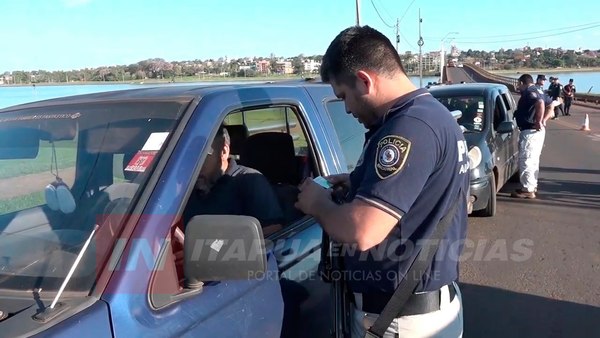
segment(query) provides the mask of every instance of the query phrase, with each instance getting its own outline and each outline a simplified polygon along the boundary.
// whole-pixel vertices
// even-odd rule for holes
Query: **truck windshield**
[[[189,100],[178,99],[122,102],[96,102],[80,104],[38,106],[28,109],[6,109],[0,112],[0,289],[25,290],[57,290],[67,275],[84,243],[94,228],[98,228],[65,291],[89,291],[94,284],[103,263],[110,254],[120,230],[120,224],[130,210],[152,171]]]
[[[467,96],[436,97],[439,101],[447,107],[450,111],[459,110],[462,112],[462,117],[458,119],[458,123],[470,132],[481,132],[485,127],[486,120],[485,117],[485,111],[486,107],[484,97],[482,96],[475,96],[465,95]]]

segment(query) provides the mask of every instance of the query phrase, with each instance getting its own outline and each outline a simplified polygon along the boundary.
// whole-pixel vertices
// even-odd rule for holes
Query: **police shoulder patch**
[[[377,175],[382,179],[388,178],[399,172],[403,167],[410,151],[411,147],[411,142],[405,138],[395,135],[387,135],[380,140],[377,145],[375,168]]]

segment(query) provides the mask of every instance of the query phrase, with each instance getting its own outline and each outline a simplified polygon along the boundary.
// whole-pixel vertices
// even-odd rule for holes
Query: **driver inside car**
[[[241,215],[255,217],[260,223],[265,237],[281,229],[284,217],[277,198],[267,179],[257,170],[237,164],[235,160],[230,158],[230,137],[225,127],[221,126],[214,139],[197,180],[183,215],[184,224],[188,223],[193,216],[210,214],[217,215]]]

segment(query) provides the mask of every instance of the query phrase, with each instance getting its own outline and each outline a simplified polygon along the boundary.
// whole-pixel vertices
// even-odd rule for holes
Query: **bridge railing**
[[[494,74],[472,64],[464,64],[463,66],[467,72],[475,81],[480,82],[484,82],[501,83],[506,85],[512,92],[518,93],[517,84],[518,80],[514,78]],[[589,104],[600,105],[600,95],[598,94],[576,93],[575,98],[575,103],[584,103]]]
[[[518,92],[517,85],[517,79],[505,76],[494,74],[483,69],[477,66],[470,64],[464,64],[463,66],[467,72],[475,81],[480,82],[485,82],[500,83],[506,85],[510,90],[514,92]]]

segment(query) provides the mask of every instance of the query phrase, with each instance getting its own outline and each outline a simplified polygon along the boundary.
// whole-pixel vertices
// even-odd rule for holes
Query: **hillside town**
[[[128,65],[118,65],[72,70],[49,71],[43,70],[20,70],[4,71],[0,76],[0,85],[15,85],[35,83],[107,82],[124,82],[154,80],[182,81],[225,78],[241,78],[287,76],[309,76],[318,74],[322,55],[306,56],[302,54],[292,57],[283,57],[272,54],[267,57],[250,57],[232,58],[225,56],[217,59],[177,61],[167,61],[161,58],[152,58]],[[540,47],[532,48],[527,46],[522,48],[493,51],[461,50],[454,44],[442,59],[440,51],[423,53],[421,57],[423,75],[439,76],[440,62],[450,62],[460,66],[461,63],[471,63],[487,70],[508,70],[524,68],[534,69],[581,68],[600,67],[600,50],[565,50],[561,48],[544,49]],[[400,55],[407,72],[412,75],[419,74],[419,54],[407,51]]]

